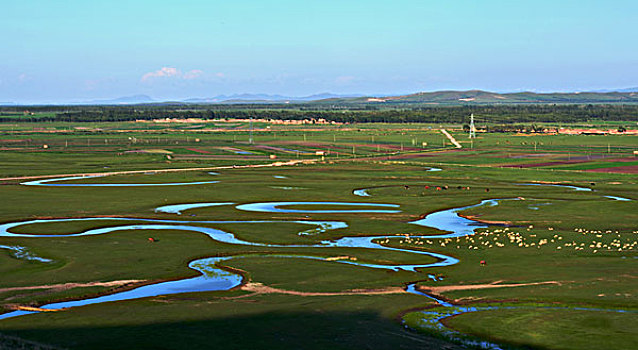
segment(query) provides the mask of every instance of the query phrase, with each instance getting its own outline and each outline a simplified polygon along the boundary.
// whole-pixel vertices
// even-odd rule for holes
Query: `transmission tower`
[[[249,134],[249,144],[253,144],[253,122],[252,117],[250,117],[249,128],[250,129]]]
[[[476,128],[474,122],[474,116],[475,115],[471,114],[471,117],[469,129],[469,139],[476,138]]]

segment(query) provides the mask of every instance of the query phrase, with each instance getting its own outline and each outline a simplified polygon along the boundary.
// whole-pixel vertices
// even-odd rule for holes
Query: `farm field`
[[[563,349],[633,349],[638,342],[638,182],[637,135],[565,135],[510,133],[481,133],[471,141],[457,124],[356,124],[292,125],[261,123],[211,121],[187,123],[114,122],[78,124],[60,122],[0,123],[0,314],[0,347],[94,349],[137,348],[203,349],[219,343],[227,348],[382,349],[460,349],[469,347]],[[440,130],[448,130],[463,146],[457,149]]]

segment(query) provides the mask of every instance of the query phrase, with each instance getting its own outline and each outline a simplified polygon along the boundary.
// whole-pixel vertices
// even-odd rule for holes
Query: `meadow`
[[[0,247],[20,247],[24,250],[0,249],[0,306],[6,311],[123,292],[143,286],[197,277],[202,274],[188,266],[194,260],[210,257],[230,257],[215,264],[218,269],[241,276],[241,284],[227,290],[157,295],[0,319],[0,347],[96,349],[131,348],[201,349],[219,345],[232,349],[326,349],[393,349],[410,348],[451,349],[497,345],[502,348],[575,349],[632,349],[638,341],[634,330],[638,323],[638,223],[637,135],[564,135],[512,133],[481,133],[471,141],[458,124],[362,124],[292,125],[242,122],[220,120],[188,123],[112,122],[76,124],[61,122],[0,123],[0,225],[26,221],[0,234]],[[445,237],[445,230],[413,223],[433,213],[468,206],[457,214],[475,221],[468,233]],[[278,212],[241,210],[241,204],[297,201]],[[101,176],[31,185],[21,184],[51,175],[97,175]],[[368,247],[335,243],[344,237],[361,238],[379,235]],[[393,204],[396,212],[374,212],[374,206],[341,207],[336,203]],[[216,203],[175,212],[158,210],[165,205]],[[238,242],[224,241],[201,232],[230,232]],[[94,230],[116,228],[112,232],[85,236],[65,236]],[[459,150],[439,130],[446,129],[463,145]],[[456,263],[437,265],[446,258],[423,254],[430,252],[454,259]],[[328,227],[316,222],[344,222],[345,226]],[[171,221],[172,228],[147,226]],[[485,200],[497,200],[497,205],[476,205]],[[357,213],[336,212],[345,209],[362,209]],[[386,267],[428,265],[414,269]],[[199,232],[178,226],[197,225]]]

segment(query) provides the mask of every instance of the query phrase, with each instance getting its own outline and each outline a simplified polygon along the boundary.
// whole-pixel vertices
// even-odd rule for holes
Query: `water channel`
[[[348,236],[333,240],[324,240],[317,244],[271,244],[241,240],[232,233],[199,225],[204,224],[233,224],[297,223],[315,227],[301,232],[298,235],[315,235],[349,226],[343,221],[295,221],[273,220],[237,221],[193,221],[139,218],[112,218],[96,217],[87,218],[30,220],[0,224],[0,237],[73,237],[104,234],[118,231],[143,230],[175,230],[197,232],[205,235],[218,242],[241,245],[287,248],[316,248],[339,247],[387,250],[424,255],[435,258],[437,262],[422,264],[374,264],[348,260],[336,260],[332,262],[378,269],[415,271],[425,268],[447,266],[459,263],[458,259],[438,253],[390,247],[377,243],[382,240],[401,237],[394,235],[360,236]],[[222,269],[216,264],[243,256],[212,257],[194,260],[189,263],[190,268],[199,272],[199,276],[180,280],[156,283],[113,294],[98,297],[43,305],[42,309],[58,310],[100,303],[183,293],[227,290],[240,286],[243,276]],[[179,215],[188,210],[209,207],[235,205],[236,210],[265,213],[330,214],[357,213],[400,213],[400,206],[396,204],[349,202],[290,202],[235,203],[229,202],[191,203],[167,205],[156,208],[155,212]],[[414,225],[438,229],[447,233],[435,235],[410,235],[413,238],[442,239],[472,235],[476,229],[487,228],[488,225],[459,216],[460,211],[481,206],[495,206],[505,200],[518,200],[513,199],[488,199],[476,204],[430,213],[422,219],[410,222]],[[424,296],[434,300],[441,306],[435,310],[423,310],[423,326],[440,332],[453,339],[458,338],[466,344],[492,349],[500,349],[496,344],[464,339],[460,333],[445,328],[441,322],[442,319],[463,313],[490,310],[520,308],[491,306],[481,307],[459,307],[419,291],[413,283],[406,287],[407,292]],[[87,230],[72,234],[44,234],[12,233],[11,229],[24,225],[97,220],[102,221],[127,221],[136,222],[129,225],[118,225]],[[159,186],[209,184],[219,181],[180,183],[146,184],[54,184],[50,182],[84,179],[88,177],[68,177],[63,178],[33,181],[21,183],[28,186]],[[271,254],[267,255],[250,255],[274,258],[294,258],[326,261],[320,256]],[[589,188],[568,185],[548,184],[520,184],[525,185],[566,187],[578,191],[593,191]],[[38,312],[18,310],[0,315],[0,320]],[[26,252],[26,247],[0,246],[0,249]],[[24,258],[46,263],[49,259],[22,254]],[[354,195],[370,197],[365,188],[353,191]],[[590,309],[580,308],[589,311],[633,312],[624,310]],[[630,199],[612,196],[604,196],[611,199],[625,201]],[[320,205],[321,209],[306,208]]]

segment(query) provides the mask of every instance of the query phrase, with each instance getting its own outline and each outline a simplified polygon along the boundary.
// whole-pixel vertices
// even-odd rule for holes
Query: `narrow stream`
[[[201,275],[196,277],[174,281],[163,282],[139,287],[126,291],[108,295],[93,298],[71,301],[52,303],[41,306],[40,308],[52,310],[64,309],[107,302],[128,300],[162,295],[166,295],[183,293],[228,290],[241,284],[242,276],[220,269],[214,265],[219,262],[230,259],[232,257],[215,257],[195,260],[189,263],[189,267],[201,273]],[[0,320],[13,317],[36,313],[38,311],[29,311],[18,310],[0,315]]]
[[[53,260],[37,256],[32,253],[25,247],[20,246],[16,246],[0,245],[0,249],[9,250],[15,258],[30,261],[35,261],[47,263],[53,261]]]
[[[236,206],[236,209],[246,211],[272,213],[349,213],[399,213],[401,210],[368,209],[333,209],[321,210],[301,209],[281,208],[279,207],[300,206],[340,206],[363,207],[399,208],[399,205],[395,204],[367,203],[353,202],[265,202],[261,203],[253,203],[243,204]]]
[[[299,232],[299,235],[315,235],[331,230],[346,228],[348,224],[338,221],[284,221],[272,220],[250,221],[193,221],[133,218],[95,218],[56,219],[42,219],[0,224],[0,237],[75,237],[104,234],[118,231],[133,230],[171,230],[192,231],[202,233],[219,242],[242,245],[277,247],[283,248],[304,247],[320,248],[333,247],[364,248],[397,251],[430,256],[438,260],[434,263],[422,264],[406,264],[388,265],[367,263],[349,260],[334,260],[333,262],[370,268],[414,271],[423,268],[452,265],[458,263],[457,259],[437,253],[389,247],[380,244],[373,241],[389,238],[396,238],[401,236],[343,237],[333,241],[323,241],[319,244],[299,245],[294,244],[286,245],[251,242],[239,239],[231,233],[216,229],[196,225],[208,224],[249,223],[257,224],[272,223],[295,223],[317,226],[313,229]],[[240,284],[241,276],[219,269],[215,264],[233,257],[197,259],[188,265],[203,274],[198,277],[149,285],[118,293],[94,298],[43,305],[43,309],[60,309],[105,302],[126,300],[163,295],[192,292],[227,290]],[[43,234],[13,233],[10,229],[25,225],[66,222],[74,221],[136,221],[136,224],[96,228],[72,234]],[[466,207],[433,213],[412,224],[430,226],[444,230],[451,228],[463,230],[440,235],[411,236],[429,238],[445,238],[471,234],[478,225],[469,230],[465,225],[476,222],[459,217],[456,212]],[[385,207],[398,208],[394,204],[326,202],[273,202],[269,203],[254,203],[238,205],[238,209],[268,212],[279,212],[280,206],[317,205]],[[195,203],[159,207],[155,211],[178,214],[185,210],[214,205],[225,205],[231,203]],[[0,319],[35,313],[33,311],[16,311],[0,315]],[[310,212],[333,213],[352,212],[348,210],[336,209],[334,210],[297,210],[296,212]],[[321,260],[325,261],[324,257],[315,256],[281,255],[272,256]],[[480,202],[477,206],[488,202],[495,206],[499,201],[492,200]],[[455,218],[460,221],[461,225],[451,225]],[[399,210],[389,210],[381,212],[396,212]]]
[[[191,185],[212,184],[220,182],[218,181],[210,181],[188,182],[164,183],[87,183],[50,183],[52,182],[67,181],[103,177],[106,175],[94,175],[90,176],[78,176],[50,179],[31,181],[20,183],[21,185],[32,186],[50,186],[73,187],[132,187],[155,186],[174,186]]]
[[[502,348],[497,344],[469,337],[462,333],[446,327],[442,321],[447,318],[467,313],[484,311],[503,310],[533,310],[537,309],[556,310],[570,310],[600,312],[629,313],[638,313],[638,311],[632,310],[595,308],[575,307],[545,306],[467,306],[458,306],[424,293],[415,288],[415,284],[411,284],[406,287],[406,291],[410,293],[427,297],[438,303],[441,307],[428,309],[416,312],[422,315],[419,320],[418,327],[425,330],[432,331],[445,336],[449,339],[467,346],[478,347],[482,349],[501,350]]]
[[[227,205],[231,205],[236,204],[231,202],[211,202],[209,203],[199,203],[177,204],[169,205],[158,207],[155,210],[156,213],[170,213],[180,215],[182,214],[182,212],[190,209],[210,207]]]
[[[310,236],[349,227],[344,221],[295,221],[273,220],[235,221],[191,221],[162,219],[89,217],[91,218],[30,220],[0,224],[0,237],[75,237],[104,234],[119,231],[142,230],[173,230],[197,232],[205,235],[218,242],[240,245],[285,248],[361,248],[393,251],[423,255],[435,258],[437,262],[422,264],[374,264],[348,260],[331,260],[333,262],[377,269],[416,271],[425,268],[447,266],[459,263],[458,259],[438,253],[390,247],[377,243],[383,240],[402,238],[395,235],[361,236],[348,236],[333,240],[324,240],[317,244],[271,244],[241,240],[232,233],[198,225],[205,224],[245,224],[294,223],[315,226],[311,229],[297,233],[302,236]],[[113,294],[93,298],[43,305],[42,309],[63,309],[100,303],[183,293],[229,290],[241,284],[242,279],[240,275],[219,268],[216,264],[243,256],[201,258],[190,262],[188,266],[202,274],[196,277],[152,284]],[[280,202],[247,203],[234,206],[238,210],[265,213],[311,213],[332,214],[355,213],[401,213],[398,204],[347,202]],[[458,216],[460,211],[481,206],[495,206],[504,200],[518,199],[486,199],[477,204],[433,212],[409,224],[437,229],[448,233],[433,235],[409,235],[412,238],[442,239],[472,235],[476,229],[487,228],[489,225]],[[441,322],[445,318],[465,313],[490,310],[528,308],[533,307],[506,307],[496,306],[474,307],[460,307],[418,291],[414,283],[406,287],[407,292],[427,297],[437,302],[442,307],[421,311],[423,317],[420,326],[434,330],[462,343],[487,349],[501,349],[498,345],[478,340],[468,340],[462,334],[446,328]],[[10,230],[23,225],[80,221],[110,221],[135,221],[130,225],[118,225],[87,230],[72,234],[40,234],[14,233]],[[50,184],[54,182],[83,179],[88,177],[70,177],[26,182],[21,184],[31,186],[159,186],[209,184],[217,181],[153,184]],[[210,202],[166,205],[156,208],[154,212],[179,215],[188,210],[193,209],[235,204],[231,202]],[[254,254],[249,256],[276,258],[294,258],[326,261],[325,257],[320,256],[271,254],[267,255]],[[528,183],[519,185],[564,187],[579,191],[593,191],[589,188],[568,185]],[[0,320],[36,312],[19,310],[0,315]],[[577,308],[569,308],[579,310],[617,312],[632,312],[636,311]],[[358,196],[369,197],[368,189],[358,189],[352,192]],[[322,206],[322,209],[295,209],[294,206]],[[612,196],[604,197],[625,202],[631,199]],[[0,246],[0,249],[10,249],[16,252],[16,247]],[[339,209],[324,209],[333,205]],[[554,309],[568,309],[556,307],[542,307]],[[436,171],[440,169],[433,168],[429,171]],[[428,277],[437,280],[432,274]]]
[[[632,199],[621,197],[616,196],[606,195],[605,198],[607,198],[619,201],[632,201]]]
[[[576,186],[572,185],[556,184],[534,183],[520,183],[516,185],[529,186],[546,186],[557,187],[568,188],[577,191],[593,191],[593,189],[586,187]]]

